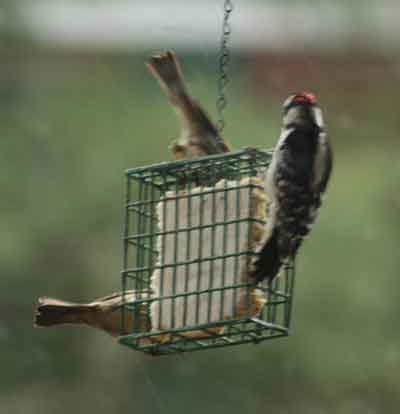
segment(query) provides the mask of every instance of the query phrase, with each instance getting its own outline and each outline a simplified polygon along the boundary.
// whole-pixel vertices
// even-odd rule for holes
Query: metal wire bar
[[[266,321],[261,320],[256,318],[243,318],[241,319],[235,319],[224,321],[217,322],[213,322],[208,324],[203,324],[187,326],[183,328],[172,328],[160,330],[154,330],[151,332],[142,333],[130,335],[123,335],[123,337],[130,338],[134,337],[147,338],[154,337],[158,337],[165,334],[181,334],[186,332],[190,332],[194,330],[202,330],[221,327],[228,326],[232,326],[239,325],[243,323],[246,324],[250,323],[259,324],[269,330],[272,326],[276,330],[283,333],[287,333],[287,328],[283,326],[278,325],[274,325]],[[221,337],[225,336],[234,335],[234,333],[225,332],[220,334],[216,333],[216,335]],[[240,334],[244,331],[240,328],[237,334]],[[190,337],[186,337],[187,342],[193,339]],[[199,338],[193,338],[194,341]]]
[[[240,206],[241,202],[240,198],[240,194],[237,190],[236,195],[236,209],[235,238],[235,251],[239,251],[240,249],[239,243],[240,233],[240,226],[241,222],[240,215]],[[239,277],[239,258],[238,256],[233,260],[235,260],[234,269],[234,283],[237,283],[237,281]],[[237,290],[234,290],[234,294],[232,304],[232,314],[236,313],[235,312],[235,305],[237,302]]]
[[[223,231],[223,239],[222,243],[223,247],[222,248],[223,252],[227,252],[227,238],[228,224],[224,224]],[[223,320],[223,315],[225,299],[224,290],[221,290],[220,301],[220,319]],[[227,219],[228,210],[227,199],[227,191],[225,191],[223,200],[224,218],[224,222],[226,223]],[[226,257],[222,257],[222,268],[221,270],[222,274],[222,286],[225,286],[226,270]],[[226,190],[227,186],[227,182],[225,179],[224,184],[224,189]]]
[[[252,224],[248,223],[247,229],[246,242],[246,248],[250,250],[251,248],[252,228]],[[246,288],[245,301],[245,306],[246,312],[248,317],[250,317],[250,288]],[[249,188],[249,193],[247,199],[247,206],[249,213],[250,211],[250,216],[254,215],[252,203],[252,195],[251,188]],[[246,255],[245,257],[246,263],[246,267],[250,269],[251,261],[251,255]],[[242,341],[244,338],[244,331],[242,337]]]
[[[288,275],[286,287],[288,296],[288,299],[285,308],[285,316],[284,323],[288,326],[288,330],[290,327],[291,317],[293,301],[294,284],[295,278],[294,279],[295,274],[295,257],[292,257],[289,262],[288,268],[287,271],[287,275]]]
[[[225,193],[228,191],[236,191],[241,189],[250,188],[261,188],[259,185],[251,183],[247,183],[245,184],[239,184],[224,188],[218,188],[202,189],[201,193],[186,192],[175,196],[168,196],[162,197],[161,201],[165,202],[170,201],[174,201],[178,199],[193,198],[215,193]],[[146,204],[152,204],[159,203],[161,200],[152,200],[144,200],[128,203],[126,207],[133,210],[146,217],[151,217],[151,214],[143,214],[141,209],[135,206],[142,206]]]
[[[138,299],[142,299],[141,293],[141,289],[143,289],[145,285],[146,279],[138,278],[134,280],[134,289],[137,291]],[[145,253],[144,250],[136,249],[136,267],[144,267],[144,257]],[[134,312],[133,327],[134,332],[139,331],[140,327],[139,307],[137,307]],[[143,205],[140,210],[138,215],[137,230],[139,234],[143,232],[143,227],[145,224],[145,220],[142,220],[142,215],[144,207]],[[144,183],[142,179],[137,183],[139,184],[138,195],[139,198],[144,198]]]
[[[166,348],[169,352],[170,345],[177,345],[181,348],[190,348],[195,345],[205,348],[210,347],[210,345],[217,343],[227,343],[236,344],[243,332],[249,338],[251,333],[253,332],[255,323],[251,322],[243,323],[247,327],[233,330],[234,326],[228,327],[229,331],[223,334],[217,334],[214,336],[205,336],[198,338],[187,337],[178,332],[170,333],[171,340],[168,346],[158,343],[156,337],[149,336],[148,339],[154,342],[149,346],[154,350],[163,352]],[[267,336],[268,329],[265,328],[259,336],[255,337],[254,336],[246,342],[258,343],[262,340],[269,339],[277,335],[286,335],[288,334],[287,330],[281,330],[277,329],[272,336]],[[125,342],[134,340],[131,335],[123,338]],[[140,340],[144,338],[136,338]]]
[[[126,272],[123,270],[121,271],[122,283],[122,303],[125,304],[126,302],[126,295],[125,295],[127,288],[127,283]],[[128,236],[129,232],[130,224],[130,215],[126,210],[124,225],[124,240]],[[123,269],[125,269],[128,267],[128,249],[129,245],[125,242],[123,246]],[[123,305],[121,315],[122,315],[121,320],[121,326],[120,330],[121,334],[125,332],[126,311],[126,307]],[[129,179],[130,178],[126,178],[125,191],[125,195],[126,205],[130,200],[130,187],[131,183]]]
[[[184,168],[195,165],[204,166],[206,160],[209,162],[217,162],[219,161],[223,164],[229,163],[229,161],[233,161],[235,164],[240,161],[254,161],[254,157],[255,155],[257,161],[263,166],[268,165],[272,157],[272,151],[252,148],[245,148],[245,149],[233,151],[226,153],[217,154],[195,159],[187,159],[168,162],[164,162],[144,167],[138,167],[126,170],[125,174],[133,178],[133,177],[142,178],[143,175],[146,176],[153,172],[158,173],[163,176],[169,172],[175,170],[181,170]],[[254,154],[253,158],[251,154]]]
[[[180,199],[177,197],[174,204],[175,204],[174,229],[180,228],[179,221],[179,203]],[[178,260],[178,257],[179,239],[178,235],[175,235],[173,242],[174,246],[173,248],[174,260],[175,264]],[[176,298],[171,299],[171,326],[175,328],[175,316]],[[177,266],[173,267],[172,284],[172,295],[175,295],[176,289]],[[179,190],[178,186],[178,182],[176,182],[175,189],[177,194]]]
[[[148,233],[142,237],[138,237],[137,235],[133,238],[125,238],[126,242],[138,248],[138,249],[142,249],[148,251],[153,254],[158,254],[158,251],[153,248],[152,245],[152,241],[150,241],[150,244],[143,243],[139,242],[144,238],[149,238],[150,240],[154,237],[154,233]],[[138,239],[140,240],[138,242],[137,238]]]
[[[152,297],[148,299],[137,299],[131,304],[135,305],[146,303],[150,303],[158,301],[168,300],[181,297],[187,297],[199,294],[203,294],[207,293],[218,292],[222,290],[232,290],[252,286],[251,284],[245,283],[236,283],[238,284],[229,285],[218,288],[211,288],[203,289],[199,291],[192,291],[180,293],[176,293],[175,295],[165,295],[161,297]],[[284,299],[278,300],[279,299],[272,300],[265,305],[267,306],[272,306],[282,304],[286,304],[288,297],[281,295],[279,296]],[[131,302],[126,302],[125,306],[133,310],[133,306],[129,303]]]
[[[138,299],[133,302],[126,302],[125,307],[131,309],[135,309],[136,306],[140,304],[146,304],[156,302],[160,302],[165,300],[169,300],[182,297],[188,297],[200,294],[206,294],[215,292],[219,292],[220,288],[213,288],[209,289],[205,289],[198,291],[194,291],[181,293],[177,293],[173,295],[166,295],[161,297],[155,298]],[[271,300],[266,306],[276,307],[276,305],[285,304],[287,303],[287,298],[285,299],[277,300]],[[226,290],[236,289],[245,287],[249,286],[246,284],[239,284],[235,285],[231,285],[226,287],[224,287],[220,289]]]
[[[149,273],[152,272],[153,267],[155,262],[157,258],[158,252],[155,245],[156,243],[157,237],[155,234],[155,221],[150,219],[150,233],[152,236],[148,240],[150,247],[148,267],[149,267]],[[156,198],[156,187],[152,185],[150,190],[152,199]],[[156,204],[150,204],[149,207],[151,212],[151,216],[156,216],[155,212]],[[146,307],[148,321],[151,321],[151,313],[150,306]],[[151,297],[151,292],[149,288],[146,298],[148,301]],[[149,276],[148,284],[150,285],[151,281]]]
[[[271,309],[271,313],[270,320],[273,324],[274,323],[276,322],[277,314],[277,307],[270,307]],[[280,286],[280,282],[281,278],[280,277],[276,277],[274,281],[275,284],[273,288],[279,290]],[[272,292],[272,296],[274,300],[275,299],[275,295],[273,290]]]
[[[190,230],[187,234],[186,258],[186,262],[190,260],[191,244],[191,233]],[[190,265],[188,264],[185,268],[185,280],[184,291],[186,292],[188,291],[189,275],[189,271]],[[183,307],[184,305],[183,317],[184,325],[188,324],[187,323],[187,319],[188,315],[187,308],[188,304],[187,303],[187,296],[184,297],[184,302]],[[187,224],[188,227],[192,227],[191,222],[192,218],[190,214],[189,214],[187,218],[188,221]],[[191,211],[191,206],[192,198],[188,198],[188,211]],[[189,193],[191,190],[191,185],[189,185]]]
[[[204,262],[203,257],[203,229],[201,228],[203,225],[203,210],[204,209],[200,208],[199,217],[199,223],[200,231],[199,229],[198,250],[198,255],[196,261],[198,264],[198,275],[202,275],[202,263]],[[196,305],[195,318],[197,324],[199,320],[200,302],[200,285],[201,279],[199,276],[196,281],[196,291],[197,289]],[[203,197],[204,196],[200,195],[200,206],[202,205]]]
[[[215,190],[212,194],[212,217],[211,219],[212,223],[217,223],[216,216],[217,207],[216,200],[216,194]],[[215,256],[215,247],[216,239],[215,241],[216,233],[216,226],[211,226],[211,247],[210,252],[211,256]],[[213,301],[213,295],[209,293],[208,300],[207,319],[209,323],[211,319],[211,312]],[[213,289],[214,277],[214,266],[211,265],[209,275],[209,279],[208,288],[209,290]]]
[[[163,231],[159,231],[152,233],[136,234],[127,236],[125,239],[128,242],[132,242],[136,245],[148,250],[152,247],[144,243],[140,243],[141,240],[152,237],[157,236],[163,236],[172,234],[176,234],[184,232],[190,233],[194,230],[202,230],[210,228],[214,229],[219,226],[223,226],[231,224],[250,223],[258,223],[263,225],[267,223],[263,220],[251,217],[246,218],[228,220],[225,222],[223,221],[212,223],[180,228],[176,229]]]
[[[160,279],[160,293],[158,294],[162,295],[163,293],[164,277],[164,272],[165,264],[164,266],[165,248],[165,238],[162,244],[161,252],[162,264],[160,261],[160,265],[159,269],[161,270]],[[160,305],[158,309],[158,320],[160,324],[162,320],[162,306]],[[163,216],[165,219],[166,215],[166,203],[163,203]],[[162,226],[162,231],[165,232],[166,230],[166,221],[164,218]],[[166,177],[164,173],[163,178],[166,181]],[[157,266],[154,266],[154,270],[158,268]],[[160,329],[160,326],[158,326],[158,329]]]
[[[251,255],[255,256],[258,254],[250,250],[245,251],[230,253],[207,257],[197,258],[189,260],[185,260],[179,261],[175,263],[171,263],[156,265],[152,269],[159,269],[172,268],[181,265],[193,264],[201,262],[209,261],[213,261],[226,259],[232,257],[247,255]],[[146,272],[151,269],[147,267],[140,267],[136,268],[126,269],[125,273],[140,272]]]
[[[179,339],[172,343],[166,344],[162,344],[155,342],[151,344],[140,342],[135,346],[136,349],[144,351],[154,355],[166,355],[174,353],[178,353],[216,348],[251,343],[256,344],[262,341],[287,336],[288,334],[286,329],[281,330],[277,329],[271,336],[267,329],[259,336],[257,338],[250,336],[250,334],[254,328],[250,328],[249,330],[244,332],[246,339],[236,338],[239,334],[230,332],[215,338],[216,337],[204,338],[200,341],[198,339],[185,337],[185,339]],[[119,339],[120,343],[132,347],[132,336],[124,336]],[[242,330],[240,334],[242,336]]]

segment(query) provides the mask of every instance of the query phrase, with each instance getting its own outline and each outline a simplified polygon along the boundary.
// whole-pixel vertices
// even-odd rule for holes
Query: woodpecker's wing
[[[321,132],[320,137],[320,145],[317,152],[316,158],[314,163],[315,179],[313,183],[313,187],[315,191],[321,194],[325,192],[328,182],[330,178],[333,166],[333,154],[329,139],[325,132]]]
[[[323,128],[322,119],[319,108],[312,106],[313,110],[321,117],[315,122],[304,120],[304,112],[299,111],[298,123],[296,125],[296,112],[292,111],[289,115],[290,121],[284,127],[280,138],[275,148],[271,164],[268,170],[266,184],[267,192],[272,201],[269,210],[268,219],[269,231],[266,233],[270,235],[261,251],[255,265],[254,277],[258,281],[265,279],[271,281],[278,274],[281,267],[288,257],[295,255],[305,236],[309,233],[318,213],[321,202],[321,196],[325,190],[331,174],[332,166],[332,150],[327,136]],[[303,122],[309,122],[306,126]]]
[[[259,253],[258,257],[254,264],[255,269],[252,275],[256,282],[259,282],[265,279],[271,282],[279,272],[282,265],[282,263],[279,252],[278,236],[278,232],[276,226],[270,235]]]

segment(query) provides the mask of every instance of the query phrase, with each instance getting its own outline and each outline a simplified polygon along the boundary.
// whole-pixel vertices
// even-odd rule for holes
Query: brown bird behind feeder
[[[46,327],[63,324],[70,324],[85,325],[103,330],[112,336],[118,336],[125,333],[129,333],[136,329],[142,332],[147,332],[150,328],[150,323],[146,309],[147,305],[143,303],[139,307],[138,312],[128,311],[122,317],[122,304],[132,302],[140,298],[145,298],[149,297],[149,291],[143,292],[139,295],[137,291],[127,291],[124,299],[122,293],[117,293],[101,298],[89,303],[74,303],[46,297],[39,298],[38,303],[34,317],[34,325],[38,327]],[[122,321],[124,321],[124,327],[122,327]]]
[[[199,104],[190,97],[185,86],[183,75],[179,62],[173,51],[168,51],[163,54],[152,56],[146,66],[158,82],[177,111],[181,124],[181,135],[179,139],[172,144],[171,149],[176,160],[180,159],[196,157],[227,152],[231,150],[230,146],[220,135],[219,131]]]

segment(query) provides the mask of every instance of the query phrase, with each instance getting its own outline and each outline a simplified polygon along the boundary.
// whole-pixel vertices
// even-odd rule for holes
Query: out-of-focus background
[[[399,327],[400,137],[399,91],[400,81],[400,2],[387,0],[363,1],[236,1],[232,19],[232,59],[225,133],[237,148],[248,146],[273,147],[279,134],[281,103],[291,91],[307,89],[315,92],[323,108],[335,151],[335,171],[318,223],[299,254],[292,336],[288,338],[246,346],[152,359],[123,347],[101,332],[78,327],[64,327],[42,330],[32,328],[32,312],[37,296],[46,295],[72,300],[87,300],[119,290],[122,252],[123,189],[125,169],[171,159],[166,146],[178,135],[178,124],[171,108],[142,63],[152,53],[173,47],[181,58],[191,91],[215,118],[217,55],[222,19],[222,1],[144,0],[129,1],[63,0],[0,0],[0,135],[1,183],[0,224],[0,413],[48,414],[133,412],[138,413],[223,413],[265,412],[277,414],[353,414],[398,413],[400,401],[400,331]]]

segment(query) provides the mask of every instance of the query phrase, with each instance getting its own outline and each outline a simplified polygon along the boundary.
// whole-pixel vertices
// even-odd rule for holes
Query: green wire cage
[[[281,274],[270,286],[265,282],[255,284],[251,277],[251,271],[259,248],[267,236],[266,215],[268,196],[264,188],[265,173],[271,159],[271,151],[245,149],[234,152],[131,169],[126,172],[126,194],[122,283],[124,298],[120,344],[155,355],[161,355],[258,342],[288,335],[291,313],[294,277],[294,262],[287,263]]]

